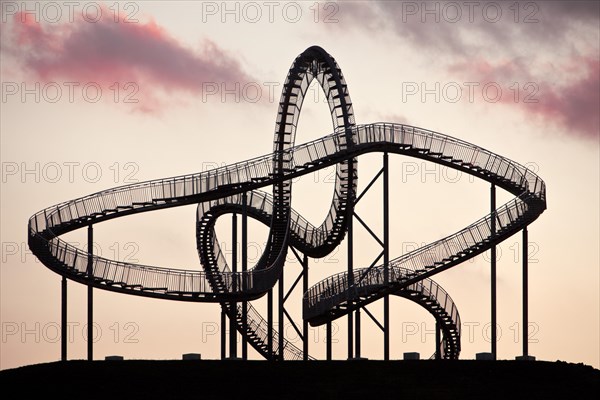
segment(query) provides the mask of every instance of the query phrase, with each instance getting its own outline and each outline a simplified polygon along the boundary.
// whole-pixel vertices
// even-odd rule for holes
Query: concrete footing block
[[[519,356],[515,357],[515,360],[522,361],[534,361],[536,360],[535,356],[528,355],[526,356]]]
[[[182,360],[201,360],[201,354],[197,353],[188,353],[182,355]]]
[[[476,353],[476,360],[490,361],[493,360],[493,356],[492,353],[487,352],[484,352],[480,353]]]

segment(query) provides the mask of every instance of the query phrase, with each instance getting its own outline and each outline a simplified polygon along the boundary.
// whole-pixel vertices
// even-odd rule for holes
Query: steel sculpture
[[[29,219],[29,248],[44,265],[62,276],[62,315],[63,329],[62,358],[66,360],[66,278],[88,286],[88,316],[91,328],[93,309],[93,288],[134,295],[181,301],[221,303],[224,325],[226,316],[248,343],[267,359],[309,359],[307,335],[303,335],[303,349],[298,348],[283,337],[282,323],[287,316],[283,275],[286,257],[290,249],[302,263],[303,271],[296,281],[303,280],[303,330],[294,325],[301,335],[312,325],[326,324],[331,335],[331,321],[348,314],[348,357],[360,357],[360,311],[364,310],[384,332],[385,359],[389,359],[389,295],[398,295],[420,304],[434,316],[437,328],[435,358],[458,358],[460,350],[460,317],[454,301],[430,277],[481,254],[521,230],[527,250],[527,228],[546,208],[546,185],[534,172],[515,162],[477,146],[449,136],[405,124],[383,123],[356,125],[350,96],[341,70],[333,58],[320,47],[312,46],[296,58],[287,75],[278,108],[273,151],[267,155],[204,172],[122,186],[61,203],[38,212]],[[395,259],[390,259],[388,183],[388,157],[390,153],[419,158],[467,173],[492,183],[492,212],[455,233]],[[93,240],[93,225],[126,215],[197,203],[197,248],[203,270],[184,270],[136,264],[103,258],[82,250],[63,240],[61,235],[87,226],[89,245]],[[381,243],[383,263],[355,270],[352,258],[352,224],[356,216],[354,207],[363,195],[357,195],[357,156],[373,152],[383,153],[383,168],[367,187],[380,177],[384,182],[384,234]],[[247,267],[246,246],[242,246],[241,271],[237,271],[237,253],[230,267],[227,263],[214,230],[217,219],[226,214],[242,215],[242,244],[246,242],[246,226],[248,216],[267,225],[270,229],[266,248],[257,264],[251,268]],[[291,208],[292,179],[334,165],[336,169],[335,189],[328,215],[320,226],[314,226]],[[333,134],[301,145],[295,145],[295,133],[304,97],[313,79],[317,80],[327,98],[333,125]],[[329,255],[346,237],[348,241],[348,270],[329,277],[308,288],[308,257],[317,258]],[[377,322],[364,306],[380,299],[384,299],[384,324]],[[495,206],[495,186],[514,194],[515,198],[500,207]],[[263,318],[249,301],[268,295],[267,319]],[[273,287],[278,286],[278,331],[273,326]],[[237,357],[234,335],[230,339],[230,356]],[[527,288],[526,256],[524,262],[524,294]],[[88,358],[93,359],[93,344],[88,340]],[[326,358],[331,359],[331,343],[329,335]],[[527,322],[527,300],[524,296],[524,321]],[[272,185],[272,195],[259,189]],[[495,297],[493,293],[492,319],[495,319]],[[222,335],[222,355],[225,356],[225,339]],[[492,289],[495,285],[495,267],[493,263]],[[248,357],[244,345],[241,356]]]

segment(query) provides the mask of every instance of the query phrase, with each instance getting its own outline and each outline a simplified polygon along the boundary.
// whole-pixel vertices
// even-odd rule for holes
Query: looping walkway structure
[[[287,75],[278,108],[273,151],[267,155],[204,172],[122,186],[61,203],[38,212],[29,219],[29,247],[45,266],[63,276],[63,323],[66,319],[66,278],[87,285],[89,314],[91,320],[92,287],[126,294],[182,301],[220,303],[223,312],[248,343],[267,359],[309,359],[306,328],[327,323],[329,334],[332,320],[355,313],[359,325],[359,311],[369,303],[395,295],[414,301],[433,315],[443,339],[436,340],[435,358],[458,358],[460,351],[460,315],[449,294],[429,278],[478,255],[518,232],[527,228],[546,208],[546,184],[533,172],[515,162],[477,146],[449,136],[405,124],[383,123],[356,125],[351,101],[342,71],[332,57],[320,47],[309,48],[297,57]],[[389,233],[384,232],[382,255],[368,268],[355,269],[352,263],[352,221],[355,216],[354,208],[362,196],[357,196],[357,157],[372,152],[384,153],[384,187],[387,188],[387,157],[389,153],[419,158],[470,174],[512,193],[515,198],[457,232],[395,259],[389,259]],[[88,226],[88,241],[93,242],[93,225],[116,217],[197,203],[196,240],[202,271],[148,266],[107,259],[82,250],[61,239],[61,235]],[[242,271],[237,271],[236,258],[228,265],[215,232],[216,220],[226,214],[242,215],[242,237],[246,228],[246,218],[250,217],[270,227],[267,245],[256,266],[248,268],[244,244],[242,248]],[[315,227],[291,207],[292,179],[334,165],[336,169],[335,188],[329,212],[321,225]],[[304,348],[300,349],[282,336],[284,315],[293,322],[285,309],[283,274],[287,254],[290,247],[295,255],[304,254],[303,336]],[[304,98],[311,83],[315,78],[327,97],[334,133],[301,145],[295,145],[296,128]],[[308,288],[308,257],[317,258],[329,255],[346,237],[349,241],[348,270],[329,277]],[[266,294],[268,298],[268,314],[266,320],[249,302]],[[273,287],[279,287],[279,333],[273,328]],[[259,189],[272,186],[272,195]],[[387,335],[387,319],[383,326],[377,323]],[[66,355],[66,343],[63,343],[63,359]],[[357,324],[357,342],[361,330]],[[387,192],[384,201],[387,215]]]

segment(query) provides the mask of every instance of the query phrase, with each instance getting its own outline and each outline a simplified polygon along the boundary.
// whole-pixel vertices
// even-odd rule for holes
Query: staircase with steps
[[[469,166],[454,164],[452,160],[435,157],[428,160],[459,169],[492,182],[518,196],[497,215],[499,231],[514,231],[533,221],[545,208],[545,184],[534,173],[511,161],[472,145],[436,133],[402,125],[390,124],[372,124],[355,128],[352,133],[359,139],[352,151],[338,152],[339,157],[352,158],[371,151],[378,151],[385,146],[388,152],[416,156],[414,147],[402,141],[418,135],[439,136],[445,140],[454,142],[465,153],[455,159],[469,160]],[[60,204],[41,211],[31,218],[29,224],[29,240],[32,250],[44,264],[60,273],[69,274],[62,264],[68,265],[81,273],[86,271],[87,254],[62,240],[59,236],[70,231],[117,216],[189,204],[191,200],[186,193],[179,201],[163,202],[162,197],[145,201],[135,197],[136,202],[147,205],[116,212],[101,208],[100,199],[115,196],[117,191],[136,191],[145,195],[156,192],[162,195],[166,190],[161,185],[173,186],[175,182],[197,181],[196,187],[209,188],[204,197],[196,193],[193,201],[214,198],[218,187],[210,184],[215,178],[204,174],[173,178],[169,180],[151,181],[110,190]],[[125,263],[94,257],[93,265],[104,265],[106,272],[142,270],[147,274],[176,276],[179,280],[193,272],[188,271]],[[468,231],[458,238],[460,245],[455,253],[449,255],[459,260],[491,243],[487,237],[476,239],[481,233]],[[307,160],[310,147],[326,148],[333,145],[334,151],[323,159],[334,160],[339,134],[334,134],[310,143],[296,147],[293,152],[295,162]],[[315,229],[298,217],[299,232],[294,232],[300,237],[306,237],[311,244],[329,242],[324,236],[310,235]],[[206,294],[213,291],[200,281],[206,278],[202,273],[193,277],[199,280],[196,285],[200,299],[204,295],[203,288],[209,289]],[[248,169],[243,173],[250,179],[257,170],[253,167],[261,163],[239,163]],[[233,181],[235,173],[213,173],[223,182],[226,176]],[[245,189],[240,182],[238,189],[229,189],[228,196],[233,192],[241,193]],[[273,178],[260,181],[263,187],[273,183]],[[303,168],[303,174],[315,171],[316,167]],[[503,176],[493,171],[505,171]],[[88,214],[78,214],[84,208]],[[506,229],[502,225],[502,217],[505,221]],[[504,235],[498,234],[494,241]],[[490,171],[487,166],[494,166]],[[290,209],[290,215],[295,215]],[[325,163],[318,165],[332,165]]]
[[[296,58],[286,78],[278,110],[273,153],[205,172],[126,185],[61,203],[38,212],[29,219],[29,247],[45,266],[70,279],[99,288],[134,295],[184,301],[222,303],[237,326],[260,353],[274,359],[297,359],[302,353],[286,341],[283,354],[278,354],[278,343],[270,353],[264,347],[264,319],[250,306],[253,321],[244,329],[236,302],[256,299],[272,288],[280,277],[290,244],[310,257],[324,257],[336,248],[344,238],[356,198],[358,155],[374,152],[393,153],[422,159],[467,173],[503,188],[516,197],[493,212],[456,233],[393,260],[389,264],[354,270],[352,278],[345,273],[334,275],[316,284],[303,297],[303,317],[314,325],[325,323],[389,294],[410,298],[429,309],[444,330],[444,356],[457,357],[460,349],[460,324],[457,311],[445,307],[448,301],[447,293],[427,291],[423,283],[430,282],[429,277],[474,257],[534,222],[546,208],[546,185],[536,174],[519,164],[475,145],[439,133],[408,125],[385,123],[355,125],[353,108],[341,70],[333,58],[319,47],[311,47]],[[203,270],[199,271],[133,264],[89,255],[59,237],[66,233],[117,217],[198,203],[197,246]],[[214,226],[219,215],[246,210],[249,216],[270,226],[268,245],[256,266],[243,273],[231,273],[217,241]],[[328,215],[320,226],[314,226],[291,208],[291,179],[334,165],[336,169],[335,191]],[[333,134],[301,145],[295,145],[295,133],[302,104],[312,79],[317,80],[326,96],[333,122]],[[258,190],[272,185],[272,197]],[[244,208],[240,201],[242,192],[249,198]],[[381,278],[388,270],[391,276]]]

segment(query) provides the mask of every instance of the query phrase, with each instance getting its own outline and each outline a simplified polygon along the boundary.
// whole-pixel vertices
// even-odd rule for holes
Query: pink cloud
[[[598,59],[588,58],[582,61],[586,69],[586,75],[563,87],[553,89],[549,87],[548,94],[543,94],[539,102],[530,107],[534,113],[544,118],[560,123],[567,130],[587,138],[598,139],[600,135],[600,63]]]
[[[597,56],[578,56],[564,64],[551,74],[544,74],[539,80],[526,65],[517,60],[503,61],[494,65],[484,60],[474,60],[466,62],[455,63],[448,67],[448,71],[454,74],[459,73],[472,79],[474,76],[481,85],[492,82],[500,85],[504,91],[499,103],[516,108],[525,113],[536,117],[541,121],[559,126],[567,132],[583,138],[596,139],[600,136],[600,119],[598,110],[600,109],[600,62]],[[509,89],[513,82],[518,82],[522,85],[527,82],[531,82],[539,88],[539,92],[524,91],[522,86],[519,100],[515,102],[514,91]],[[567,82],[559,85],[551,80],[552,75],[559,77]],[[528,94],[533,94],[528,101],[522,97]]]
[[[18,13],[14,15],[10,32],[18,46],[8,50],[31,78],[46,81],[60,80],[82,82],[95,82],[106,88],[118,81],[122,85],[133,81],[139,89],[137,111],[156,112],[167,102],[158,100],[175,91],[184,92],[195,95],[201,95],[205,83],[228,84],[255,82],[243,69],[237,60],[210,40],[204,40],[200,50],[193,50],[186,47],[153,20],[143,23],[115,23],[111,16],[94,23],[80,19],[70,23],[47,25],[36,22],[29,16]]]
[[[454,73],[470,74],[477,77],[479,81],[494,82],[509,80],[517,74],[522,72],[525,68],[518,60],[514,59],[501,61],[494,65],[487,61],[479,59],[480,60],[471,60],[459,62],[449,65],[448,70],[449,72]],[[526,77],[530,78],[529,72]]]

